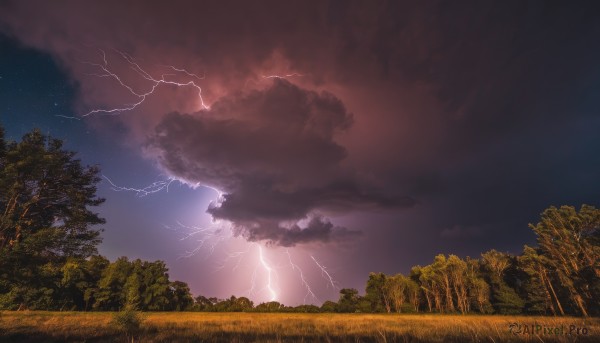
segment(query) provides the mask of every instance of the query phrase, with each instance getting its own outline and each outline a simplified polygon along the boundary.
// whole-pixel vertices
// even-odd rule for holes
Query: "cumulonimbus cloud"
[[[342,102],[330,93],[305,90],[283,79],[274,79],[271,85],[263,89],[236,93],[223,97],[208,109],[192,114],[171,113],[165,116],[148,142],[148,149],[169,173],[188,182],[209,185],[225,192],[221,203],[206,210],[216,219],[225,219],[233,223],[235,233],[249,240],[267,240],[279,245],[290,246],[300,243],[337,241],[357,236],[358,232],[334,225],[320,215],[324,213],[341,212],[359,209],[411,206],[415,203],[411,198],[390,196],[375,189],[342,164],[346,154],[346,149],[335,141],[335,134],[349,128],[352,123],[352,114],[348,112]],[[306,227],[283,224],[309,218]]]

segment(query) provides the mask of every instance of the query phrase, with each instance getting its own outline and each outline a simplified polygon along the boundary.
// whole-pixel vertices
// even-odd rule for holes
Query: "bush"
[[[113,315],[112,323],[115,327],[121,331],[125,332],[127,336],[132,335],[138,332],[143,321],[142,315],[137,311],[127,309],[122,311],[118,312]]]

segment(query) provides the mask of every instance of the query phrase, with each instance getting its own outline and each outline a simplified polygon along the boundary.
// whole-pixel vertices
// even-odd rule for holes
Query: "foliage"
[[[119,312],[114,312],[112,319],[112,324],[120,331],[124,332],[128,336],[126,337],[132,336],[139,332],[143,321],[142,315],[137,311],[130,309],[126,309]]]
[[[62,141],[45,136],[36,130],[25,135],[21,142],[6,142],[0,129],[0,295],[0,306],[8,308],[55,309],[70,308],[82,304],[80,291],[85,285],[74,280],[86,276],[80,265],[84,259],[96,254],[96,246],[100,241],[100,230],[91,228],[95,225],[103,224],[104,220],[87,208],[100,205],[104,200],[95,196],[99,170],[96,166],[82,166],[75,153],[62,149]]]
[[[359,306],[360,297],[356,289],[349,288],[345,288],[340,290],[340,296],[338,304],[336,308],[338,312],[356,312]]]

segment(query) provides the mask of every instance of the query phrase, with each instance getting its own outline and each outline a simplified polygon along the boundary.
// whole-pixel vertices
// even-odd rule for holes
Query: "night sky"
[[[99,252],[113,260],[119,256],[167,261],[171,278],[186,281],[197,296],[249,296],[255,303],[275,299],[289,305],[337,299],[339,287],[363,289],[369,272],[408,273],[411,266],[429,264],[437,253],[476,257],[491,248],[516,254],[536,240],[527,224],[536,222],[542,210],[552,205],[600,205],[600,8],[595,1],[329,1],[102,1],[0,1],[0,123],[14,141],[35,127],[66,142],[66,148],[76,151],[84,164],[100,164],[103,177],[98,194],[108,200],[98,210],[106,220]]]

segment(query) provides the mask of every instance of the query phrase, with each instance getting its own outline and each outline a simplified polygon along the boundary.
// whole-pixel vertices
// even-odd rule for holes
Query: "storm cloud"
[[[600,7],[592,0],[575,4],[559,1],[329,1],[171,1],[167,2],[103,1],[93,5],[79,1],[4,1],[0,6],[0,30],[28,45],[51,54],[71,78],[79,91],[76,111],[83,114],[93,108],[111,108],[137,100],[114,80],[92,76],[99,71],[83,61],[102,62],[97,46],[106,50],[109,65],[140,93],[152,86],[129,67],[111,47],[127,53],[156,78],[168,72],[173,80],[190,81],[189,75],[165,67],[175,65],[205,78],[195,79],[210,109],[200,109],[196,90],[161,85],[144,105],[114,118],[90,117],[87,122],[102,129],[117,125],[131,146],[143,146],[149,158],[155,158],[160,167],[179,179],[216,187],[225,193],[222,202],[208,209],[213,218],[232,220],[239,234],[251,240],[270,240],[281,245],[329,240],[361,229],[368,235],[367,223],[378,218],[368,213],[392,208],[393,218],[380,226],[388,233],[371,245],[395,242],[409,250],[419,245],[413,255],[425,258],[448,248],[448,236],[460,237],[453,248],[473,255],[490,248],[519,251],[530,235],[519,235],[549,205],[597,203],[599,165],[596,156],[599,142],[600,37]],[[361,219],[340,225],[336,216],[349,214]],[[478,228],[478,234],[466,234],[459,228]],[[285,80],[267,77],[275,75],[294,75]]]
[[[169,174],[192,184],[208,185],[225,192],[222,201],[207,210],[214,218],[229,220],[234,224],[236,234],[241,235],[249,240],[266,240],[286,246],[315,241],[323,242],[357,235],[356,231],[334,226],[317,216],[363,209],[377,209],[407,207],[414,205],[414,200],[408,197],[393,196],[376,189],[343,164],[347,150],[334,140],[335,134],[345,131],[352,125],[352,114],[348,112],[342,102],[330,93],[305,90],[282,79],[274,78],[265,89],[237,93],[221,98],[208,109],[192,114],[171,113],[163,118],[148,143],[148,148]],[[286,229],[281,223],[302,220],[312,218],[305,228],[295,224]]]

